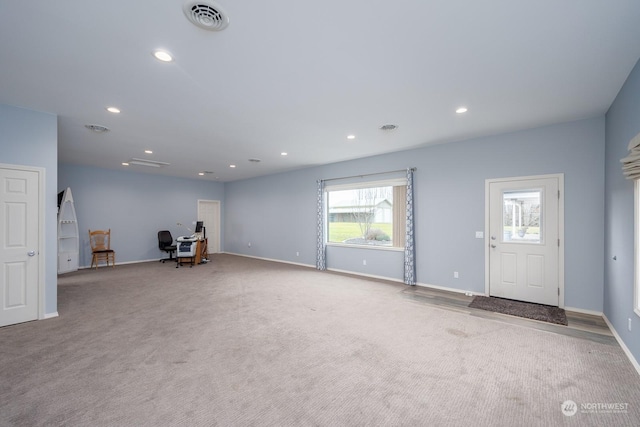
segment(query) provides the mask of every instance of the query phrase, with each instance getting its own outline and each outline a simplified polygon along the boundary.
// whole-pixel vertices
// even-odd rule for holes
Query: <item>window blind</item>
[[[629,153],[625,158],[621,159],[623,173],[627,179],[634,180],[640,178],[640,133],[630,140],[628,147]]]

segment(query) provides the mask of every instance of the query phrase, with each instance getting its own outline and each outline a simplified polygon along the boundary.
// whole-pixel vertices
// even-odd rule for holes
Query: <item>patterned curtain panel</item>
[[[413,174],[414,170],[412,168],[407,169],[406,204],[406,232],[404,256],[404,284],[413,286],[416,285],[415,249],[414,240],[414,219],[413,196]]]
[[[319,270],[326,270],[326,248],[324,236],[324,182],[318,179],[317,184],[317,251],[316,268]]]

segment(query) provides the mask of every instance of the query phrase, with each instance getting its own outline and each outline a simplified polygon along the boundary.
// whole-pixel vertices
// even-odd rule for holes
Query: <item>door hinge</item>
[[[560,190],[558,190],[558,199],[560,199]]]
[[[560,240],[558,237],[558,247],[560,247]]]
[[[560,290],[558,287],[558,296],[560,296]]]

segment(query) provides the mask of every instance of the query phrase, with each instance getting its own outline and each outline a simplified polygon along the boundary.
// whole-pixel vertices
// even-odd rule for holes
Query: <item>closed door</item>
[[[220,252],[220,202],[213,200],[198,200],[198,220],[203,222],[206,229],[206,234],[208,241],[208,253],[211,254]]]
[[[554,306],[559,306],[560,284],[559,233],[560,197],[558,177],[535,177],[528,179],[517,179],[488,181],[489,217],[489,294],[493,296]]]
[[[39,178],[39,172],[7,168],[0,168],[0,257],[1,261],[0,284],[0,326],[4,326],[37,319],[39,311]]]

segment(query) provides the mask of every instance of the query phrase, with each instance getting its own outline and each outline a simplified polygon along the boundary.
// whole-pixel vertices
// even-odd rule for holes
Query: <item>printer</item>
[[[177,243],[177,252],[178,264],[181,264],[179,260],[181,258],[191,258],[191,265],[194,265],[196,256],[198,236],[192,235],[190,236],[181,236],[176,239]]]

